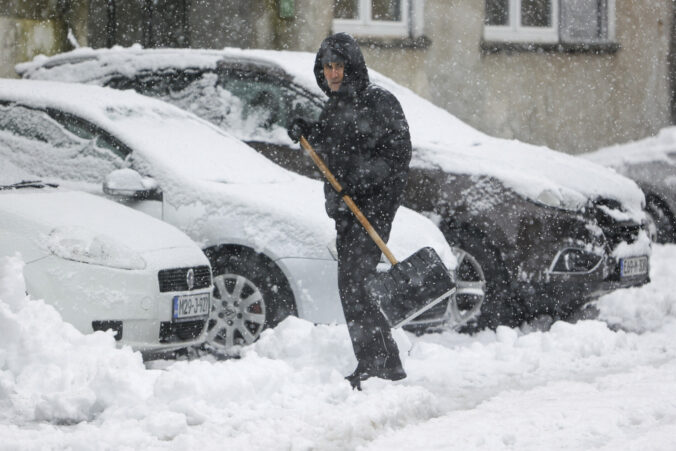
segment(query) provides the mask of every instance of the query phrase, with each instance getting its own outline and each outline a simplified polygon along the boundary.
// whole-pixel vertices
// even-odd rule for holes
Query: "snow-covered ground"
[[[238,359],[218,361],[212,358],[142,363],[140,355],[128,349],[116,349],[112,337],[101,332],[85,336],[61,321],[57,313],[41,301],[26,299],[19,258],[0,259],[0,449],[67,449],[71,450],[154,449],[340,450],[599,449],[672,450],[676,448],[676,280],[671,275],[676,265],[676,245],[654,247],[650,285],[617,292],[599,300],[600,319],[570,323],[557,322],[548,330],[503,328],[469,337],[451,331],[418,337],[399,330],[395,332],[409,378],[395,383],[369,379],[361,392],[353,391],[343,379],[355,366],[345,326],[315,325],[292,317],[265,335]]]

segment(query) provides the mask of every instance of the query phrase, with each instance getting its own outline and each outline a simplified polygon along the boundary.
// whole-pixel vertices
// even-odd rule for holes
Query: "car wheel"
[[[271,262],[264,257],[251,251],[240,250],[234,252],[230,251],[218,255],[212,262],[214,288],[211,313],[208,327],[207,346],[218,353],[227,354],[235,353],[239,347],[251,344],[259,338],[263,330],[274,327],[287,317],[297,313],[290,286],[279,269]]]
[[[673,242],[675,237],[674,223],[670,212],[663,204],[660,200],[654,197],[648,197],[647,201],[646,210],[648,218],[648,233],[650,234],[651,240],[657,243],[666,243]]]
[[[450,314],[452,326],[457,328],[462,326],[474,319],[479,315],[485,298],[486,286],[486,279],[481,265],[473,255],[466,251],[460,248],[454,247],[453,249],[458,261],[458,265],[456,271],[456,291],[450,304]]]
[[[456,241],[464,251],[468,253],[475,259],[485,275],[485,296],[481,305],[479,314],[475,319],[468,321],[466,325],[459,329],[464,332],[472,332],[487,328],[495,329],[498,325],[505,325],[511,327],[518,326],[523,316],[523,310],[518,299],[510,288],[509,274],[504,265],[499,251],[490,244],[482,235],[468,231],[464,231],[458,236]]]

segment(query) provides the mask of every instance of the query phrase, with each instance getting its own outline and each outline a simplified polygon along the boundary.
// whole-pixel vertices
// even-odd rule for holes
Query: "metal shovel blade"
[[[377,301],[382,311],[385,315],[391,327],[400,327],[404,325],[450,296],[456,291],[456,285],[451,275],[434,249],[430,247],[424,247],[404,260],[396,264],[386,272],[376,274],[366,281],[366,289],[368,294]]]

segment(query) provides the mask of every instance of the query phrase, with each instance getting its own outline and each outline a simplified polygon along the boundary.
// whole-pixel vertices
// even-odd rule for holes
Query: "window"
[[[65,180],[81,180],[94,183],[100,183],[105,175],[113,170],[125,167],[124,154],[120,149],[112,150],[102,146],[101,134],[95,132],[94,128],[81,119],[75,122],[67,119],[74,117],[52,110],[48,112],[22,105],[12,104],[0,106],[0,151],[0,156],[40,177],[47,177]]]
[[[321,111],[321,106],[302,93],[278,79],[263,73],[222,70],[219,82],[220,86],[241,102],[240,120],[244,122],[250,121],[256,126],[258,133],[264,133],[278,127],[286,128],[294,118],[301,117],[311,120],[317,120]]]
[[[333,26],[334,32],[346,32],[358,37],[418,37],[422,35],[422,0],[334,0],[334,15]]]
[[[613,21],[615,0],[485,0],[485,16],[484,39],[488,41],[497,41],[523,43],[584,44],[605,43],[610,42],[614,37]]]

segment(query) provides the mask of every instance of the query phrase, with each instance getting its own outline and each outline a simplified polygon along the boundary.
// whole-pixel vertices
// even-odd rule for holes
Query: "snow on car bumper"
[[[160,352],[169,351],[204,342],[208,314],[180,321],[175,321],[173,304],[175,296],[197,293],[211,294],[212,289],[210,281],[208,287],[197,290],[160,292],[157,269],[126,270],[65,260],[54,256],[50,256],[26,265],[24,269],[27,290],[31,297],[43,299],[59,311],[64,320],[72,324],[83,333],[91,333],[96,330],[113,329],[119,345],[129,345],[135,350],[143,352]]]

